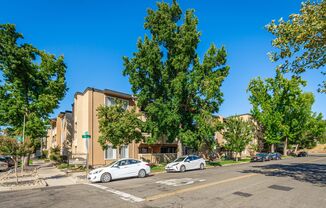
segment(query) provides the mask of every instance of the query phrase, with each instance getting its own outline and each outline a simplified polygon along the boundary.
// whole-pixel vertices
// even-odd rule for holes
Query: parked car
[[[166,165],[165,170],[168,172],[184,172],[187,170],[199,169],[203,170],[206,166],[205,160],[195,155],[191,155],[187,156],[182,156],[178,158],[172,162]]]
[[[271,160],[281,160],[282,159],[282,155],[281,154],[277,152],[272,152],[274,153],[269,153],[269,156]]]
[[[0,156],[0,158],[4,158],[6,161],[9,167],[13,167],[15,164],[15,163],[11,156]]]
[[[94,182],[109,182],[109,181],[122,178],[137,177],[137,176],[141,178],[145,177],[145,176],[150,174],[150,165],[147,163],[139,160],[133,159],[123,159],[116,161],[104,167],[95,169],[91,171],[90,172],[87,177],[89,181]]]
[[[253,158],[252,156],[251,161],[254,162],[262,162],[271,160],[271,156],[267,153],[257,153]]]
[[[297,156],[300,157],[307,157],[308,155],[308,153],[304,151],[302,151],[298,153]]]
[[[7,161],[6,162],[5,158],[0,158],[0,171],[4,171],[8,170],[9,167]]]

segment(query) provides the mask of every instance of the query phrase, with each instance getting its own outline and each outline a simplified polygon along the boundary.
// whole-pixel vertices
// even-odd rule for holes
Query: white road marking
[[[155,183],[163,184],[165,185],[178,187],[179,186],[189,185],[194,183],[198,181],[199,182],[207,181],[204,179],[198,179],[186,178],[182,178],[180,179],[173,179],[158,181]]]
[[[117,195],[123,200],[133,202],[141,202],[145,200],[145,199],[137,197],[133,195],[127,193],[112,189],[108,188],[108,187],[97,184],[86,184],[92,186],[93,186],[106,191]]]

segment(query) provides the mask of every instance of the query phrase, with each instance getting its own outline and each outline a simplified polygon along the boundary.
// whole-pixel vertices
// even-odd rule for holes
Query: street
[[[77,185],[48,187],[39,189],[0,193],[0,208],[23,207],[45,207],[49,208],[56,207],[126,207],[240,207],[310,207],[323,207],[326,203],[326,155],[316,155],[308,157],[258,163],[250,163],[232,166],[213,168],[182,173],[162,173],[141,179],[137,178],[114,181],[109,183],[81,184]]]

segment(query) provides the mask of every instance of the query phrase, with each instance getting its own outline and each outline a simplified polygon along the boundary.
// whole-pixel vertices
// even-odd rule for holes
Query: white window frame
[[[117,149],[116,148],[112,148],[114,147],[110,145],[104,150],[104,160],[113,160],[117,159]],[[107,153],[108,149],[111,149],[112,151],[112,157],[110,158],[107,157]]]
[[[120,159],[125,159],[129,158],[129,145],[122,145],[121,147],[120,145],[119,151],[120,155]],[[125,154],[123,156],[122,154],[122,150],[123,150]]]
[[[112,106],[116,104],[114,102],[113,105],[111,100],[110,103],[108,102],[111,98],[112,100],[117,99],[122,101],[124,110],[127,110],[129,105],[129,100],[115,97],[110,96],[106,96],[105,99],[105,105],[108,106]]]

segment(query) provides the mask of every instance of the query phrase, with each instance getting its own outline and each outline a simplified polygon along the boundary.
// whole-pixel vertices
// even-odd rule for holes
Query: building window
[[[139,153],[141,154],[145,154],[149,153],[149,148],[147,147],[139,147]]]
[[[129,156],[129,150],[128,145],[123,145],[125,146],[120,146],[119,153],[120,151],[120,156],[121,160],[123,158],[128,158]]]
[[[128,107],[129,103],[129,101],[124,99],[111,97],[107,97],[106,100],[106,105],[109,106],[113,106],[117,103],[116,102],[117,99],[121,101],[122,102],[122,106],[125,111]]]
[[[176,153],[177,151],[177,147],[161,147],[161,151],[159,152],[164,153]]]
[[[108,146],[107,149],[104,150],[104,154],[105,160],[110,160],[118,158],[116,156],[117,152],[116,149],[111,146]]]

